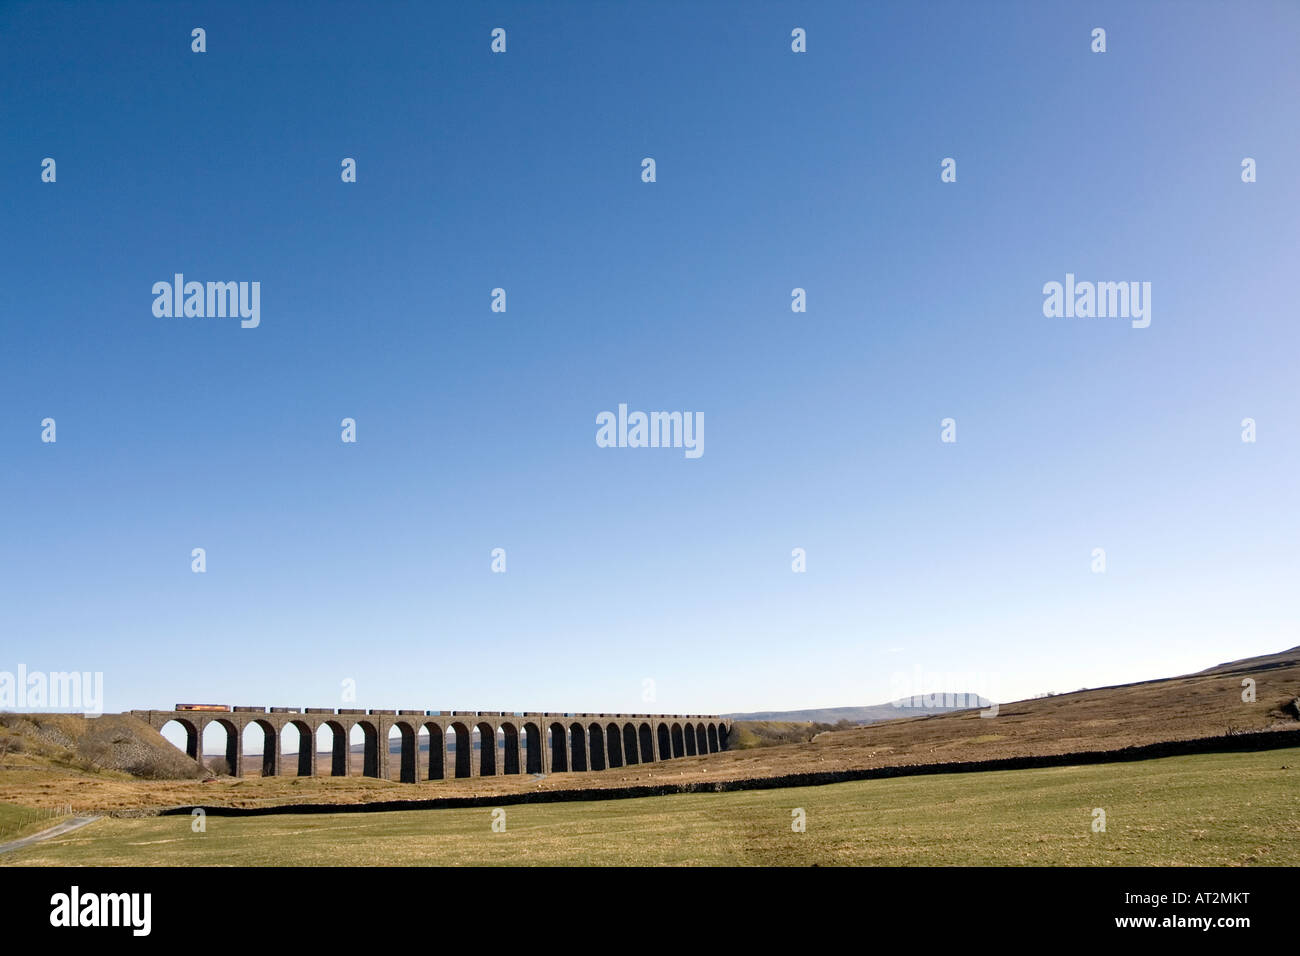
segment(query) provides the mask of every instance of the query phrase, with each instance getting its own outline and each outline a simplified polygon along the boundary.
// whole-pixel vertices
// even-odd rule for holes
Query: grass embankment
[[[107,780],[170,780],[203,778],[207,773],[199,764],[182,753],[145,722],[129,714],[107,714],[89,718],[79,714],[38,713],[30,714],[0,713],[0,768],[82,774]]]
[[[1196,755],[1130,763],[888,779],[779,790],[666,796],[638,799],[505,807],[506,832],[493,832],[491,808],[230,818],[208,816],[206,833],[193,833],[189,815],[99,821],[82,830],[0,858],[2,863],[26,865],[490,865],[502,864],[923,865],[1300,865],[1300,803],[1294,796],[1300,773],[1300,748],[1259,753]],[[806,812],[807,832],[792,831],[792,810]],[[1093,832],[1096,808],[1106,811],[1106,832]]]

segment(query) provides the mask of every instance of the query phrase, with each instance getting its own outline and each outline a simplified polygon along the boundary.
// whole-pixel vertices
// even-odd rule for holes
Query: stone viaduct
[[[362,775],[391,780],[395,769],[401,782],[508,774],[603,770],[725,750],[731,720],[717,716],[641,714],[347,709],[238,706],[228,710],[129,711],[158,730],[174,721],[186,732],[186,754],[201,761],[204,729],[215,723],[225,729],[225,759],[234,776],[244,775],[243,739],[247,726],[257,724],[265,741],[260,761],[262,776],[281,774],[281,734],[291,725],[298,731],[297,776],[316,776],[319,729],[329,728],[331,776],[349,776],[352,730],[360,727],[363,736]],[[428,750],[419,745],[422,733],[428,733]]]

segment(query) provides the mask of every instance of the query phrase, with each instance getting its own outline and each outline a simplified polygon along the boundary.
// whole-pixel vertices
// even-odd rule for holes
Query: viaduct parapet
[[[230,772],[241,777],[247,769],[242,746],[246,728],[255,723],[263,733],[262,776],[281,774],[281,735],[291,725],[298,732],[297,776],[318,775],[318,732],[328,727],[329,776],[348,776],[351,770],[351,739],[354,728],[360,728],[363,740],[361,770],[363,776],[391,779],[395,769],[401,782],[508,774],[606,770],[681,757],[714,753],[725,749],[731,720],[714,715],[345,709],[236,706],[229,710],[134,710],[129,713],[160,731],[174,721],[186,732],[186,753],[202,763],[204,730],[216,723],[225,731],[225,759]],[[419,745],[423,734],[428,734],[428,749]]]

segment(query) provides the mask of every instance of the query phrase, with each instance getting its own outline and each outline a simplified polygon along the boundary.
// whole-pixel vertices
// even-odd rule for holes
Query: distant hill
[[[928,716],[975,708],[986,708],[992,702],[973,693],[965,694],[934,694],[902,699],[885,704],[788,711],[776,711],[728,714],[724,716],[737,720],[751,721],[806,722],[833,724],[842,721],[862,725],[907,717]]]

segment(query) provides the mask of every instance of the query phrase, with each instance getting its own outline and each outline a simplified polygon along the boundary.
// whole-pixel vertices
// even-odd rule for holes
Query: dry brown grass
[[[0,802],[37,806],[63,805],[112,812],[195,804],[245,807],[305,803],[345,803],[469,796],[484,797],[538,791],[656,786],[781,776],[791,774],[1112,750],[1130,746],[1226,735],[1233,732],[1300,728],[1300,723],[1284,709],[1300,692],[1300,647],[1285,652],[1172,679],[1096,689],[1003,705],[995,718],[980,718],[978,710],[897,720],[851,730],[822,733],[809,742],[755,748],[597,772],[552,774],[540,780],[528,775],[430,781],[412,785],[360,777],[219,778],[211,782],[112,779],[105,775],[37,768],[0,770]],[[1255,704],[1241,701],[1243,676],[1257,681]],[[296,757],[283,762],[282,771],[292,774]]]

